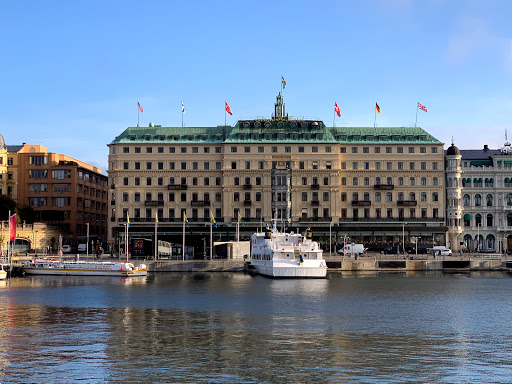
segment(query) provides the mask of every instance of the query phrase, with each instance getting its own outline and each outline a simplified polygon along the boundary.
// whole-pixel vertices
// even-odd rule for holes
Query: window
[[[141,153],[141,147],[135,147],[135,153]]]
[[[135,177],[135,183],[133,183],[137,186],[140,185],[140,179],[139,177]]]
[[[353,183],[351,183],[355,186],[359,185],[358,184],[358,179],[357,177],[353,177]]]
[[[210,147],[204,147],[203,150],[204,148],[204,153],[210,153]]]
[[[344,191],[342,194],[341,192],[341,201],[344,202],[347,200],[347,195]]]
[[[158,168],[159,170],[163,170],[164,166],[163,167],[163,162],[158,162]]]
[[[420,153],[426,153],[426,147],[420,147]]]
[[[146,153],[152,153],[152,147],[146,147]]]
[[[186,193],[181,193],[181,197],[180,198],[182,202],[183,202],[187,201],[186,197]]]
[[[181,147],[180,149],[181,153],[187,153],[187,147]]]
[[[475,197],[475,206],[481,206],[481,196],[480,194],[476,194]]]
[[[493,196],[490,194],[489,193],[486,197],[486,205],[489,206],[493,206]]]
[[[157,149],[158,153],[164,153],[164,148],[162,147],[158,147]]]
[[[409,167],[410,170],[414,170],[415,168],[415,162],[410,162]]]
[[[399,177],[398,180],[398,184],[399,186],[403,186],[404,185],[404,181],[403,177]]]
[[[245,169],[247,170],[251,169],[251,162],[249,161],[245,161]]]
[[[375,200],[376,202],[380,202],[381,200],[381,194],[380,192],[376,192],[375,195]]]
[[[140,162],[135,162],[135,168],[136,170],[140,170],[141,169],[140,166]]]
[[[403,153],[403,147],[397,147],[397,153]]]
[[[146,164],[146,168],[147,170],[151,170],[152,168],[152,164],[151,162],[147,162]]]
[[[386,147],[386,153],[392,153],[392,147]]]
[[[394,200],[392,198],[392,194],[391,192],[387,192],[386,195],[386,201],[390,202]]]
[[[234,160],[231,164],[231,168],[233,169],[237,169],[237,164]]]
[[[398,170],[403,170],[403,162],[398,162]]]
[[[181,162],[181,168],[182,170],[186,170],[187,168],[187,163],[185,162]]]
[[[352,149],[352,153],[358,153],[358,148],[356,147],[352,147],[351,151]]]
[[[175,148],[173,147],[169,147],[169,153],[175,153]]]
[[[437,202],[438,200],[438,194],[437,192],[433,192],[432,195],[432,200],[433,202]]]
[[[437,153],[437,148],[436,147],[432,147],[431,149],[431,153]]]
[[[151,177],[147,177],[146,184],[146,185],[150,186],[152,184],[152,180]]]
[[[291,147],[287,146],[285,148],[285,152],[287,153],[291,153]]]
[[[422,186],[426,186],[427,184],[426,177],[422,177],[421,180],[421,184]]]
[[[140,202],[140,193],[136,192],[135,194],[134,192],[134,201],[136,202]]]
[[[195,170],[198,170],[198,162],[193,162],[192,164],[193,168],[191,169]]]
[[[426,162],[421,162],[421,170],[426,170],[427,169],[426,164]]]
[[[340,167],[343,171],[344,170],[346,169],[346,162],[341,162]]]
[[[175,168],[175,164],[174,162],[170,162],[169,164],[169,168],[170,170],[174,170]]]
[[[414,153],[414,149],[416,148],[413,147],[409,147],[408,149],[409,153]]]
[[[363,147],[363,153],[369,153],[369,147]]]
[[[374,147],[374,153],[380,153],[380,147]]]
[[[315,153],[319,152],[318,151],[318,147],[317,146],[313,146],[312,148],[312,152]]]
[[[272,146],[272,147],[271,149],[272,153],[277,153],[278,151],[278,147],[276,146]]]
[[[352,164],[352,168],[353,170],[357,170],[358,168],[358,162],[353,162]]]
[[[208,170],[210,169],[209,164],[211,163],[207,162],[204,162],[203,164],[203,168],[204,170]]]
[[[432,168],[433,170],[437,170],[438,168],[438,162],[432,162]]]
[[[192,153],[198,153],[198,147],[192,147]]]
[[[436,186],[438,185],[438,178],[437,177],[433,177],[433,185]]]
[[[124,177],[123,180],[123,185],[127,186],[128,184],[129,186],[128,181],[128,177]]]
[[[237,147],[236,146],[232,146],[231,149],[231,153],[236,153],[237,151]]]

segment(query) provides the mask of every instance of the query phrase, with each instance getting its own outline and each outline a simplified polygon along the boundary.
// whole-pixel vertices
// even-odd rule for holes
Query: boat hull
[[[147,276],[147,270],[121,271],[113,271],[91,270],[72,270],[68,269],[46,268],[25,268],[24,266],[23,270],[25,274],[36,275],[66,275],[70,276],[75,275],[100,276],[119,276],[123,277],[140,276]]]
[[[276,264],[267,263],[265,264],[252,264],[261,275],[273,278],[325,278],[327,273],[327,268],[323,262],[321,265],[315,266],[296,265]]]

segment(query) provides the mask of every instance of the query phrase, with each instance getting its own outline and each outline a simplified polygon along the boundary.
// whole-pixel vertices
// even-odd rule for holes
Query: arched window
[[[469,194],[465,194],[463,197],[463,203],[465,207],[467,207],[471,205],[471,199]]]
[[[494,235],[490,234],[486,236],[486,250],[495,250],[495,239]]]
[[[507,176],[507,178],[505,178],[504,183],[505,187],[510,187],[510,180]]]
[[[475,222],[476,226],[481,225],[482,225],[482,219],[481,214],[476,214],[475,217]]]
[[[477,250],[478,251],[483,249],[484,247],[484,245],[483,236],[481,235],[477,236],[475,236],[475,250]]]
[[[512,206],[512,194],[510,193],[509,192],[506,196],[506,202],[507,206]]]
[[[475,206],[481,206],[481,196],[480,194],[476,194],[475,197]]]
[[[475,178],[474,177],[473,182],[474,187],[477,187],[478,185],[478,180],[479,179]]]
[[[489,206],[493,206],[493,196],[492,194],[488,194],[486,197],[486,205]]]
[[[482,187],[483,183],[483,182],[482,178],[479,178],[478,181],[478,187]]]
[[[489,185],[490,187],[494,187],[494,180],[492,177],[489,181]]]
[[[489,179],[487,178],[485,178],[485,187],[489,187]]]
[[[353,200],[357,201],[358,199],[358,193],[356,192],[354,192],[353,195],[352,201]]]
[[[453,186],[452,179],[453,178],[448,178],[448,187],[452,187]]]
[[[473,241],[471,235],[467,234],[464,237],[464,245],[467,250],[473,250]]]
[[[491,214],[487,214],[487,225],[488,227],[492,227],[493,225],[493,215]]]
[[[471,187],[471,180],[469,177],[466,181],[466,185],[467,187]]]
[[[465,187],[467,186],[466,180],[464,177],[462,180],[462,186]]]
[[[365,192],[364,195],[364,201],[370,201],[370,196],[368,192]]]
[[[404,199],[404,194],[401,192],[399,192],[398,195],[398,201],[403,201]]]
[[[507,216],[507,226],[512,226],[512,213],[508,213]]]
[[[469,227],[471,224],[471,215],[468,213],[466,213],[463,218],[464,218],[464,226]]]

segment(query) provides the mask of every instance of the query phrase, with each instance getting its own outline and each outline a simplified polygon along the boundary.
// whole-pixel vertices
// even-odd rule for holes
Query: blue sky
[[[430,0],[291,1],[43,1],[3,1],[0,11],[1,74],[0,111],[2,121],[0,132],[8,144],[40,143],[53,152],[63,153],[106,169],[109,143],[127,127],[137,125],[137,100],[145,110],[140,115],[140,125],[181,126],[181,101],[185,104],[184,126],[214,126],[224,124],[224,102],[228,101],[233,112],[227,124],[234,124],[239,117],[270,116],[283,75],[288,83],[283,95],[289,116],[319,118],[332,127],[334,102],[340,105],[342,116],[336,119],[336,126],[373,126],[375,101],[381,108],[377,126],[414,126],[418,101],[428,108],[428,112],[418,111],[418,124],[449,146],[452,136],[459,148],[482,148],[485,143],[492,148],[502,147],[506,128],[512,134],[512,5],[512,1]]]

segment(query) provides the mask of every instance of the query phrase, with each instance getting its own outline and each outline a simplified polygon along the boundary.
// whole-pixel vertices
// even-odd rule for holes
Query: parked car
[[[452,255],[452,251],[448,248],[444,246],[434,246],[432,249],[432,253],[435,255],[446,256],[450,256]]]
[[[392,247],[388,247],[384,249],[384,253],[387,254],[400,254],[404,252],[404,250],[403,246],[394,246]]]
[[[71,253],[71,246],[69,245],[63,245],[62,248],[62,252],[65,253]]]
[[[428,252],[427,248],[425,247],[418,247],[417,250],[417,254],[427,254]],[[410,254],[416,254],[416,249],[415,247],[413,248],[407,249],[407,253]]]
[[[83,243],[82,244],[78,244],[78,248],[77,249],[79,253],[85,253],[87,250],[87,244]]]

